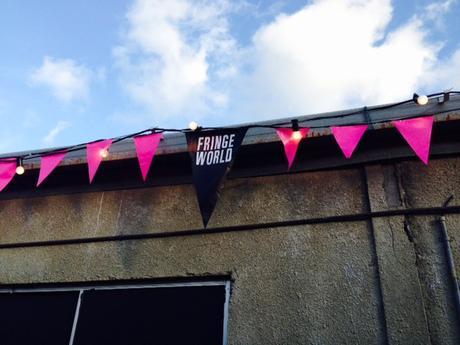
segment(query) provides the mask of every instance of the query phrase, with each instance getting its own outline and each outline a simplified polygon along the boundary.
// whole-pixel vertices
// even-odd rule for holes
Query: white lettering
[[[204,165],[206,156],[206,152],[197,152],[196,157],[196,165]]]
[[[232,149],[230,148],[226,150],[225,161],[226,162],[230,162],[232,158]]]
[[[215,137],[215,141],[214,150],[215,148],[217,150],[221,148],[222,140],[222,136],[217,136]]]
[[[213,164],[215,164],[219,163],[219,161],[220,151],[214,151]]]
[[[228,135],[224,135],[222,141],[222,148],[224,149],[228,147],[228,143],[229,137]]]
[[[210,149],[209,147],[210,137],[205,137],[204,141],[204,145],[203,149],[204,151],[208,151]]]
[[[199,137],[198,140],[197,151],[201,151],[202,150],[203,142],[204,137]]]
[[[207,152],[206,165],[211,165],[213,161],[213,152],[211,151],[209,152]]]

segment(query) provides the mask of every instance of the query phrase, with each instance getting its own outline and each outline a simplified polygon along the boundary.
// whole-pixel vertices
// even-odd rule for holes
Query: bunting
[[[40,169],[39,176],[36,186],[38,187],[51,173],[59,164],[63,159],[66,156],[67,152],[61,152],[53,154],[42,156],[41,159]]]
[[[0,191],[2,191],[11,181],[16,173],[17,161],[16,159],[7,159],[5,160],[1,160],[0,163]]]
[[[276,131],[278,135],[284,146],[285,155],[287,159],[288,163],[288,171],[292,165],[295,158],[300,141],[306,137],[310,129],[308,128],[299,128],[298,132],[301,134],[297,136],[293,134],[297,132],[290,128],[277,128]]]
[[[89,175],[89,180],[91,184],[102,160],[108,153],[108,151],[112,143],[112,138],[88,144],[87,145],[87,159]]]
[[[144,181],[146,181],[147,175],[159,144],[163,137],[163,133],[152,133],[154,134],[147,135],[137,136],[133,138],[135,145],[140,168],[142,176]]]
[[[424,163],[424,164],[428,165],[432,128],[434,120],[434,116],[427,117],[423,117],[404,120],[394,121],[392,122],[415,153]]]
[[[331,127],[331,131],[335,139],[343,153],[348,160],[352,155],[363,135],[367,129],[369,125],[354,125],[352,126],[335,126]]]
[[[192,162],[192,167],[193,179],[203,223],[206,228],[212,214],[218,199],[218,189],[225,177],[242,142],[244,138],[247,128],[232,128],[219,130],[186,132],[186,138]]]
[[[193,180],[203,223],[206,228],[218,200],[218,190],[230,168],[247,132],[248,127],[243,127],[203,130],[198,127],[194,130],[185,131],[187,144],[192,163]],[[431,138],[434,116],[429,116],[395,121],[391,122],[423,163],[428,164]],[[151,165],[163,136],[163,133],[142,134],[153,130],[147,130],[132,136],[142,177],[146,181]],[[368,124],[344,126],[331,126],[331,132],[339,147],[347,159],[352,156],[368,127]],[[293,165],[300,142],[307,137],[310,128],[299,128],[297,120],[293,120],[292,128],[286,127],[274,127],[278,136],[283,144],[289,170]],[[108,139],[86,144],[89,181],[92,183],[102,161],[108,154],[114,139]],[[0,192],[12,181],[15,174],[21,175],[25,172],[21,162],[30,156],[0,159]],[[39,174],[36,186],[40,186],[62,161],[70,149],[66,149],[52,154],[44,153],[40,156],[41,162]]]

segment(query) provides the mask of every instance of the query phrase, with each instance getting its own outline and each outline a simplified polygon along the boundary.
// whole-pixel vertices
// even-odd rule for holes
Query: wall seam
[[[388,330],[386,317],[385,306],[383,295],[381,279],[380,272],[379,260],[377,250],[375,235],[375,230],[373,222],[373,218],[368,221],[368,227],[370,235],[371,245],[371,253],[374,257],[373,260],[375,260],[374,271],[375,278],[377,282],[376,287],[379,303],[378,302],[379,308],[378,317],[380,321],[381,325],[381,332],[383,337],[382,342],[384,344],[389,344]],[[367,173],[364,166],[361,171],[362,173],[363,183],[366,201],[365,202],[368,212],[371,212],[371,203],[369,193]]]

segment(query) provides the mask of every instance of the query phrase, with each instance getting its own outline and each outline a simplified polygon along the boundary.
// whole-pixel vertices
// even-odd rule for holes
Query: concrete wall
[[[245,231],[92,243],[8,248],[0,249],[0,284],[55,283],[93,281],[110,281],[130,279],[180,278],[229,275],[233,281],[229,317],[229,344],[460,344],[459,325],[435,216],[393,216],[354,221],[321,223],[271,228],[261,227]],[[372,165],[347,169],[228,180],[225,184],[209,228],[328,217],[389,210],[441,206],[450,195],[456,196],[450,205],[460,205],[459,157],[433,160],[428,168],[415,161],[383,165]],[[0,201],[0,243],[18,243],[129,234],[162,233],[201,228],[201,222],[193,187],[189,185],[18,199]],[[460,274],[460,215],[447,215],[447,222],[457,267]]]

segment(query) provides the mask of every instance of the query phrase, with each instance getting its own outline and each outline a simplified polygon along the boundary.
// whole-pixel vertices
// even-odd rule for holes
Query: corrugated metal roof
[[[385,109],[379,109],[382,105],[367,107],[368,114],[372,122],[381,122],[370,126],[371,130],[390,127],[390,121],[404,117],[409,117],[429,115],[436,115],[436,121],[447,121],[460,119],[460,95],[451,95],[450,100],[441,104],[435,99],[431,99],[427,105],[421,106],[412,102]],[[242,124],[238,126],[251,125],[271,125],[283,122],[288,122],[297,118],[300,124],[306,127],[322,127],[312,129],[307,136],[312,137],[330,135],[329,126],[338,125],[345,125],[366,122],[365,108],[351,109],[318,114],[305,115],[260,122]],[[187,151],[185,135],[181,133],[167,133],[164,139],[158,148],[157,155],[164,155],[178,153]],[[274,130],[270,128],[249,128],[242,145],[247,145],[274,142],[279,140]],[[135,149],[132,138],[111,145],[110,155],[106,160],[114,160],[127,159],[136,157]],[[73,165],[86,163],[86,150],[80,150],[69,153],[61,165]],[[23,163],[27,169],[39,168],[39,157]],[[19,152],[0,155],[2,157],[20,156],[38,151],[31,151]],[[349,116],[342,116],[343,114],[356,113]]]

